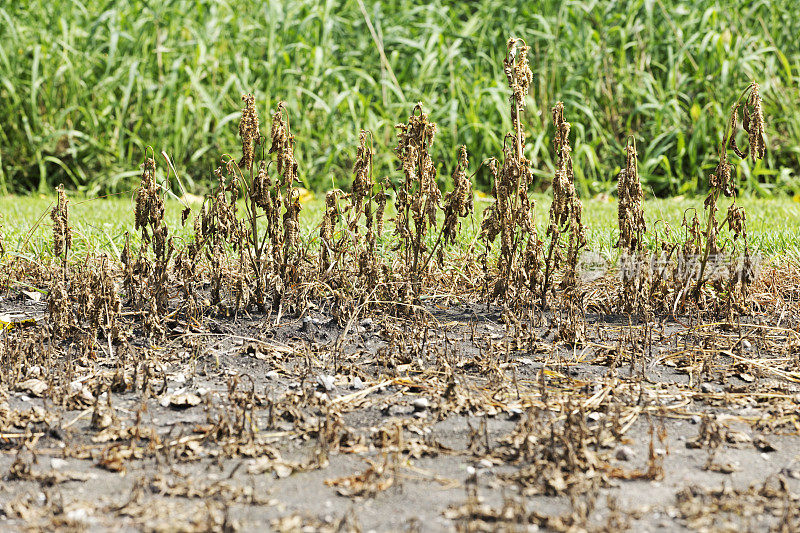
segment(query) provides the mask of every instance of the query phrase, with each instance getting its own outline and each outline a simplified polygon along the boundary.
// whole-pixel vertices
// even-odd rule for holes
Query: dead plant
[[[444,222],[442,235],[444,244],[455,242],[458,232],[459,218],[465,218],[474,211],[474,200],[472,192],[472,184],[466,173],[468,163],[466,146],[461,145],[459,153],[459,161],[453,171],[452,177],[454,189],[446,194],[444,200]]]
[[[699,272],[693,291],[694,302],[699,301],[703,287],[709,280],[708,269],[709,261],[723,252],[717,239],[720,229],[727,223],[734,241],[741,238],[744,243],[743,257],[746,266],[743,272],[728,283],[726,289],[730,299],[736,291],[737,281],[739,286],[739,295],[742,301],[746,297],[747,287],[752,281],[750,273],[752,268],[746,230],[746,216],[743,208],[736,205],[736,186],[733,174],[733,167],[728,160],[728,150],[732,149],[737,156],[744,160],[749,155],[753,163],[765,155],[765,122],[762,109],[759,84],[752,81],[741,94],[731,108],[730,118],[726,126],[719,152],[719,162],[714,172],[709,177],[710,190],[704,204],[707,212],[707,220],[702,253],[699,265]],[[743,115],[742,126],[749,138],[749,153],[740,150],[736,141],[739,112]],[[717,221],[718,201],[721,195],[734,199],[723,222]]]
[[[646,301],[650,270],[646,267],[648,262],[643,253],[643,241],[646,230],[642,206],[643,194],[638,172],[638,157],[635,140],[631,135],[626,146],[626,162],[618,177],[618,214],[619,236],[615,246],[621,251],[620,263],[621,279],[620,300],[623,311],[630,312],[637,310],[641,312]]]
[[[427,265],[424,255],[428,250],[427,239],[429,229],[437,227],[436,214],[441,201],[441,193],[436,182],[436,170],[430,155],[430,151],[436,131],[436,125],[428,120],[428,116],[423,110],[422,103],[417,103],[407,123],[396,125],[398,142],[395,152],[402,166],[404,179],[396,190],[396,204],[395,233],[399,239],[398,245],[407,275],[411,278],[411,283],[415,296],[419,295],[421,278]]]
[[[549,214],[549,224],[546,234],[549,239],[547,251],[544,261],[544,274],[541,287],[541,300],[543,306],[547,307],[548,295],[555,287],[553,280],[557,272],[562,271],[559,285],[566,307],[566,319],[560,322],[559,331],[562,340],[572,343],[580,342],[583,337],[585,325],[582,319],[582,297],[579,285],[578,266],[581,250],[586,246],[585,228],[582,222],[582,204],[575,189],[573,166],[569,139],[570,123],[565,121],[563,104],[559,101],[553,109],[553,123],[555,128],[554,145],[557,157],[557,166],[553,182],[553,199]]]
[[[164,188],[156,182],[156,165],[154,157],[147,157],[144,163],[140,187],[137,191],[135,213],[135,229],[140,230],[142,243],[135,268],[131,263],[132,257],[129,241],[126,245],[127,253],[122,255],[127,262],[126,267],[131,269],[133,276],[139,276],[138,282],[133,282],[131,290],[138,288],[146,289],[144,299],[138,300],[145,314],[156,313],[150,322],[157,321],[166,314],[169,303],[169,266],[174,248],[164,217],[165,213]],[[138,296],[128,293],[129,298],[134,301]],[[152,254],[152,260],[146,250],[148,244]]]
[[[535,284],[538,277],[538,259],[536,255],[541,248],[534,224],[534,204],[527,193],[534,179],[530,162],[524,155],[525,139],[520,117],[532,78],[527,56],[529,48],[522,39],[510,39],[507,44],[507,53],[504,59],[504,69],[511,92],[509,108],[515,132],[507,134],[504,141],[502,166],[498,172],[494,160],[487,161],[494,180],[492,192],[496,202],[485,212],[481,227],[481,235],[487,249],[497,236],[501,237],[496,280],[492,281],[491,298],[508,297],[518,293],[518,289]]]
[[[50,216],[53,224],[52,228],[53,236],[53,254],[62,260],[62,274],[66,277],[68,256],[72,246],[72,231],[69,222],[69,201],[64,190],[63,185],[59,185],[57,189],[57,202],[51,211]]]

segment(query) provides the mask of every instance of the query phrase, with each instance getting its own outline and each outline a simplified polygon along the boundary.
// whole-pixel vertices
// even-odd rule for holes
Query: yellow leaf
[[[304,188],[297,188],[299,195],[299,200],[301,204],[304,204],[314,200],[314,193]]]
[[[693,121],[697,121],[700,117],[702,111],[700,107],[697,103],[694,103],[691,108],[690,111],[690,115]]]

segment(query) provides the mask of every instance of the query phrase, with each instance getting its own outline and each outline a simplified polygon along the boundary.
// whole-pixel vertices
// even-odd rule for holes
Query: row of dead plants
[[[137,195],[134,220],[137,238],[126,234],[120,265],[107,256],[70,261],[72,239],[67,195],[61,188],[52,215],[54,252],[60,262],[48,298],[53,331],[58,337],[81,336],[88,344],[103,340],[109,347],[123,336],[119,316],[123,308],[131,311],[151,340],[164,338],[172,318],[199,324],[209,312],[231,315],[254,310],[280,317],[285,314],[302,315],[314,307],[329,311],[344,325],[366,309],[380,307],[402,315],[417,311],[437,293],[452,294],[455,284],[482,291],[488,303],[496,300],[516,310],[529,307],[551,312],[562,341],[578,344],[584,339],[586,300],[581,258],[587,244],[581,204],[575,185],[569,124],[561,101],[552,110],[556,167],[553,176],[553,196],[544,230],[539,230],[531,192],[534,172],[525,154],[526,139],[522,117],[533,74],[528,63],[528,48],[522,39],[510,39],[504,65],[510,92],[509,107],[513,131],[506,134],[502,156],[482,161],[493,177],[491,205],[484,211],[477,236],[462,236],[462,221],[475,216],[467,150],[460,146],[449,193],[441,194],[436,165],[430,155],[437,128],[418,103],[406,122],[396,126],[400,179],[373,177],[371,132],[361,131],[350,192],[337,189],[326,192],[323,216],[316,235],[301,228],[301,184],[288,111],[279,103],[272,117],[269,135],[263,135],[253,95],[245,95],[239,130],[242,143],[242,157],[223,156],[215,173],[216,185],[193,216],[192,236],[184,243],[174,238],[164,220],[168,183],[158,183],[155,154],[146,158]],[[733,106],[720,146],[720,162],[710,178],[703,222],[696,210],[687,211],[680,230],[658,221],[647,235],[635,140],[630,136],[619,181],[618,290],[607,298],[606,310],[641,316],[676,315],[698,309],[731,319],[747,310],[747,290],[754,277],[754,258],[748,242],[745,210],[736,201],[736,185],[729,150],[739,157],[763,158],[765,148],[764,120],[758,83],[751,83]],[[739,116],[749,142],[748,153],[738,146]],[[724,217],[720,217],[719,201],[722,196],[734,198]],[[181,217],[185,223],[193,214],[188,206]],[[393,233],[384,230],[386,220],[392,221]]]

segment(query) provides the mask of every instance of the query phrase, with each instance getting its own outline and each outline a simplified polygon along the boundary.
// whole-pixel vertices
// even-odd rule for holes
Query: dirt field
[[[457,299],[431,305],[413,320],[378,314],[356,317],[344,324],[319,311],[300,318],[252,316],[210,318],[203,333],[167,319],[168,342],[150,348],[134,325],[129,342],[97,346],[91,356],[80,355],[76,347],[44,345],[36,330],[45,326],[45,305],[13,289],[0,302],[2,315],[36,317],[37,322],[2,332],[5,377],[1,395],[0,511],[5,530],[52,529],[186,531],[217,530],[427,531],[470,530],[599,530],[796,531],[800,488],[800,374],[798,316],[792,304],[744,317],[734,326],[701,323],[691,318],[642,324],[617,315],[586,314],[586,341],[571,347],[555,341],[551,315],[542,312],[510,317],[510,311]]]

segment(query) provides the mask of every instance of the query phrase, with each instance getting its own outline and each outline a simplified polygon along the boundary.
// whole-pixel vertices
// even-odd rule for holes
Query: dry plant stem
[[[300,257],[299,242],[299,192],[292,186],[297,180],[297,166],[293,154],[294,138],[289,129],[288,118],[283,116],[284,104],[280,102],[272,118],[270,154],[276,154],[274,159],[267,161],[260,132],[258,115],[253,95],[245,94],[239,132],[242,139],[242,158],[238,161],[227,155],[222,158],[223,166],[215,171],[219,186],[204,205],[195,220],[195,241],[189,252],[193,263],[200,250],[204,248],[210,264],[212,282],[211,303],[227,312],[229,306],[223,305],[221,288],[231,286],[235,293],[234,309],[247,308],[254,304],[262,313],[267,311],[267,300],[271,294],[273,308],[279,305],[287,285],[297,281]],[[245,218],[238,217],[237,201],[240,195],[244,199]],[[230,246],[238,254],[231,262],[226,251]],[[277,171],[274,181],[269,174],[272,163],[276,163]],[[259,233],[259,221],[262,217],[266,219],[266,229]],[[261,146],[261,160],[257,162],[256,149]]]
[[[503,61],[504,70],[511,93],[509,98],[510,110],[514,131],[506,135],[503,146],[503,162],[500,171],[496,167],[496,159],[487,160],[493,179],[493,194],[496,202],[485,212],[481,227],[481,236],[487,247],[500,235],[500,249],[496,276],[490,298],[509,297],[509,291],[516,292],[532,279],[536,278],[538,268],[527,259],[521,265],[519,252],[523,240],[527,239],[529,251],[535,249],[534,242],[538,242],[533,221],[533,205],[528,196],[528,190],[533,180],[533,176],[529,161],[523,156],[525,140],[520,115],[525,106],[525,100],[533,75],[528,63],[527,53],[529,49],[522,39],[510,39],[507,43],[507,54]],[[484,272],[488,274],[487,256],[483,254]],[[487,278],[486,287],[488,292],[489,282]]]
[[[618,216],[619,236],[615,246],[621,252],[622,286],[620,292],[624,312],[631,312],[635,307],[642,311],[642,305],[648,301],[643,296],[649,273],[642,267],[647,258],[642,254],[643,246],[643,239],[646,229],[642,207],[643,193],[638,173],[638,160],[635,139],[630,135],[626,149],[626,162],[618,177]]]
[[[521,114],[533,75],[528,65],[528,60],[527,56],[529,48],[523,39],[514,39],[507,43],[508,52],[504,65],[509,84],[512,91],[511,101],[512,121],[514,127],[515,143],[515,157],[511,164],[515,167],[514,193],[511,199],[511,212],[515,219],[520,216],[521,196],[527,197],[528,188],[530,184],[524,172],[529,169],[523,155],[524,135],[522,131]],[[521,233],[514,232],[513,245],[510,251],[509,269],[513,268],[513,260],[521,237]],[[522,230],[531,231],[530,227]],[[511,275],[510,269],[507,275]]]
[[[349,196],[350,200],[343,211],[349,212],[347,223],[346,235],[341,238],[339,244],[340,254],[345,254],[349,251],[359,276],[370,285],[374,285],[377,278],[379,269],[376,254],[376,245],[377,237],[375,223],[375,213],[373,209],[373,202],[377,201],[381,193],[375,194],[374,189],[374,180],[372,175],[374,151],[373,146],[373,134],[367,130],[360,130],[359,135],[359,140],[353,172],[352,191]],[[362,216],[364,220],[365,240],[361,239],[360,229]],[[346,236],[349,240],[346,246],[344,242]],[[348,196],[340,191],[342,197]],[[337,219],[339,212],[337,207]],[[345,257],[339,258],[344,261]]]
[[[618,218],[620,235],[615,246],[625,253],[630,254],[641,252],[643,245],[643,236],[646,230],[641,204],[643,200],[643,193],[638,173],[638,157],[635,139],[631,136],[626,147],[626,167],[620,171],[618,185]]]
[[[733,197],[735,202],[736,189],[732,174],[731,166],[727,161],[727,151],[730,146],[739,157],[744,158],[748,155],[739,150],[735,140],[738,112],[741,106],[744,116],[743,129],[748,133],[750,146],[749,155],[753,161],[763,158],[765,152],[764,131],[764,118],[761,109],[760,87],[756,82],[752,82],[742,93],[731,108],[731,116],[727,124],[720,149],[720,161],[715,171],[710,177],[711,190],[706,201],[706,206],[709,210],[708,219],[705,235],[705,247],[700,265],[700,270],[693,294],[695,301],[699,299],[702,288],[706,281],[705,276],[707,265],[712,249],[716,249],[716,231],[719,226],[716,221],[717,203],[720,193]],[[749,95],[747,101],[743,102],[745,95]],[[753,111],[748,111],[751,106]]]
[[[565,120],[563,103],[557,102],[552,111],[553,123],[555,128],[554,145],[557,156],[557,166],[553,182],[553,200],[550,209],[547,234],[550,238],[548,251],[545,261],[545,271],[541,288],[541,300],[543,308],[547,306],[547,295],[550,290],[554,273],[564,264],[565,270],[561,285],[568,293],[576,288],[577,280],[577,263],[580,251],[586,245],[585,230],[581,220],[582,206],[575,189],[573,167],[569,141],[570,123]],[[562,234],[568,231],[569,235],[567,243],[566,258],[562,253]]]
[[[258,114],[255,105],[255,100],[252,94],[244,94],[241,98],[245,103],[240,122],[239,131],[242,142],[242,160],[237,168],[242,175],[241,182],[246,196],[249,201],[245,203],[247,217],[250,225],[248,253],[256,282],[255,297],[257,306],[260,312],[265,312],[265,295],[263,265],[262,259],[263,243],[259,242],[258,219],[258,201],[257,194],[262,191],[255,186],[255,146],[261,145],[261,139]],[[245,180],[240,165],[249,173],[249,180]],[[266,168],[262,167],[259,172],[266,172]]]
[[[520,113],[525,104],[524,98],[527,94],[529,86],[532,80],[532,74],[527,62],[527,53],[529,49],[523,38],[509,39],[507,45],[508,51],[504,64],[510,87],[513,91],[512,99],[512,122],[515,128],[516,150],[517,161],[521,161],[523,156],[523,138]],[[518,54],[519,56],[515,65],[515,58]]]
[[[698,279],[694,292],[694,296],[696,300],[699,298],[702,287],[705,282],[704,276],[707,264],[713,244],[711,240],[717,238],[713,233],[715,220],[717,209],[717,202],[719,195],[719,190],[714,186],[710,194],[710,198],[707,227],[705,233],[705,240],[706,240],[704,252],[701,261]]]
[[[452,191],[446,194],[444,201],[444,221],[436,242],[430,252],[422,268],[423,272],[427,271],[428,265],[438,250],[439,252],[439,264],[443,262],[442,248],[438,246],[455,242],[460,225],[459,220],[471,214],[474,210],[474,201],[471,181],[466,172],[468,165],[466,146],[461,146],[459,150],[459,160],[453,172],[452,177],[454,187]]]
[[[2,259],[5,254],[4,239],[2,220],[3,220],[2,215],[1,213],[0,216],[0,259]]]
[[[139,250],[136,270],[141,271],[134,275],[142,288],[146,288],[146,294],[149,296],[146,309],[146,329],[150,330],[148,323],[161,330],[160,320],[153,313],[159,316],[166,314],[169,301],[168,268],[174,248],[168,229],[164,220],[165,206],[162,194],[165,188],[156,182],[156,165],[153,152],[150,148],[150,154],[144,161],[140,188],[137,188],[135,214],[135,229],[140,230],[143,244]],[[130,299],[139,298],[132,282],[130,286],[134,293],[128,295]],[[132,259],[130,247],[127,246],[126,261],[129,265]],[[146,251],[148,247],[152,250],[154,262],[150,260]]]
[[[273,254],[282,286],[276,293],[276,297],[280,296],[287,285],[296,283],[299,275],[298,264],[300,260],[299,235],[299,214],[301,210],[298,190],[294,188],[294,183],[299,182],[297,162],[294,157],[294,136],[291,132],[288,114],[284,120],[285,102],[280,102],[274,115],[271,130],[272,142],[269,153],[276,153],[277,171],[282,179],[276,181],[275,197],[272,212],[274,219],[276,232],[273,236]],[[279,217],[281,190],[285,186],[285,196],[283,196],[283,215]],[[278,228],[281,221],[283,228]]]
[[[436,183],[436,169],[429,153],[436,131],[436,125],[428,121],[428,115],[423,112],[422,103],[417,103],[407,123],[396,125],[398,142],[395,152],[401,162],[404,174],[404,179],[397,193],[397,214],[395,228],[396,233],[400,239],[406,269],[411,279],[412,289],[416,297],[419,293],[421,276],[420,261],[421,254],[427,249],[425,242],[429,227],[436,227],[436,213],[441,201],[441,194]]]
[[[67,270],[68,258],[72,243],[72,231],[69,222],[69,202],[62,184],[57,189],[58,198],[56,206],[52,210],[50,216],[53,223],[53,247],[55,255],[61,258],[62,264],[62,276],[65,281],[68,273]]]

